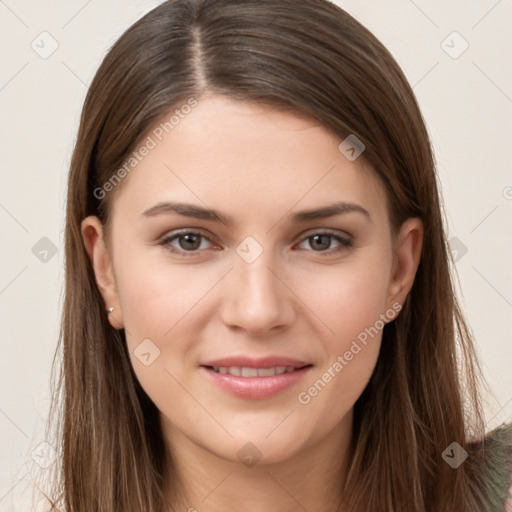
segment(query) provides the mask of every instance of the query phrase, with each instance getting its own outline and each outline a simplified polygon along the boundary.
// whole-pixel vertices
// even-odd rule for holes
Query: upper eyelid
[[[344,237],[352,239],[354,237],[347,232],[343,230],[338,230],[331,228],[312,228],[314,229],[309,229],[303,232],[298,236],[303,237],[301,238],[312,236],[316,234],[327,234],[333,236]]]
[[[169,232],[168,232],[161,237],[162,242],[174,239],[187,234],[196,234],[201,236],[207,239],[213,243],[215,242],[211,239],[211,235],[199,228],[184,228]]]
[[[310,228],[302,232],[294,238],[312,236],[316,234],[330,234],[334,236],[341,236],[342,234],[349,238],[353,238],[353,236],[347,232],[343,230],[339,230],[332,228],[326,228],[321,227],[317,228]],[[165,239],[176,237],[183,234],[199,234],[209,239],[211,235],[206,231],[201,228],[178,228],[178,229],[167,232],[161,237],[162,240]]]

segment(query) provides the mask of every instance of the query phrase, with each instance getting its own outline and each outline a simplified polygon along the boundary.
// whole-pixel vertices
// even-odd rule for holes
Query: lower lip
[[[263,399],[272,397],[282,392],[298,383],[312,368],[312,366],[304,367],[285,374],[261,377],[241,377],[228,374],[221,374],[208,367],[201,366],[201,368],[212,381],[228,393],[241,398],[252,399]]]

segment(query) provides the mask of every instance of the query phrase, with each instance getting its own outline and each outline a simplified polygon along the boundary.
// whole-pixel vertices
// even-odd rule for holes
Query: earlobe
[[[84,218],[81,224],[81,231],[86,250],[93,268],[97,285],[105,303],[105,313],[108,317],[111,324],[114,328],[119,329],[123,328],[122,317],[112,263],[112,259],[104,241],[104,232],[102,223],[95,215]],[[108,315],[107,309],[113,307],[116,309]]]
[[[402,305],[412,287],[421,256],[423,241],[423,222],[418,218],[409,218],[402,224],[395,249],[393,270],[389,287],[388,301],[389,305],[397,302]]]

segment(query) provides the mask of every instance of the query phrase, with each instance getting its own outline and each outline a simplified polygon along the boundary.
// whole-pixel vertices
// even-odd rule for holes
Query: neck
[[[245,464],[237,459],[231,460],[219,453],[215,453],[197,444],[164,418],[162,425],[169,452],[172,470],[167,478],[166,493],[170,505],[169,512],[237,512],[242,509],[246,512],[294,512],[305,510],[310,512],[326,510],[340,512],[341,493],[349,457],[349,449],[352,432],[352,414],[350,413],[322,439],[306,447],[299,447],[288,459],[271,462],[258,462],[251,466],[249,461]]]

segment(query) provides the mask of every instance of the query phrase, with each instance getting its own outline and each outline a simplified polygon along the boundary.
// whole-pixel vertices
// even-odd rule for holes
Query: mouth
[[[267,377],[289,373],[308,367],[313,365],[304,365],[299,367],[291,366],[279,366],[264,368],[244,367],[230,366],[232,367],[220,366],[204,366],[207,368],[222,375],[231,375],[244,378],[259,377]]]
[[[313,364],[287,359],[268,358],[264,360],[251,360],[238,358],[235,365],[234,359],[211,362],[216,364],[200,364],[200,369],[210,382],[216,384],[220,389],[237,398],[250,399],[265,399],[273,397],[296,385],[312,370]]]

